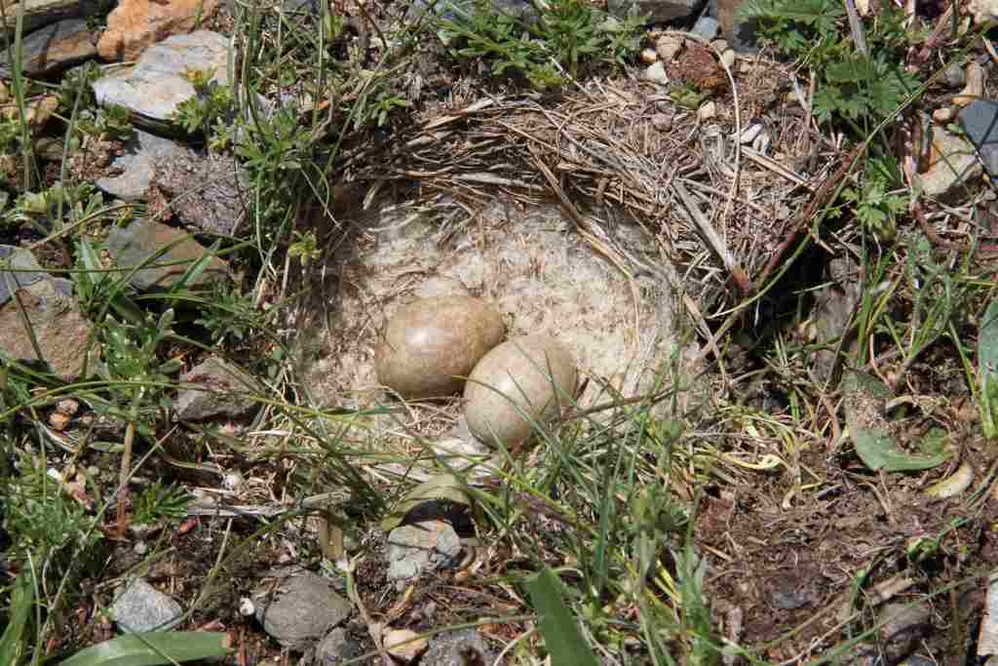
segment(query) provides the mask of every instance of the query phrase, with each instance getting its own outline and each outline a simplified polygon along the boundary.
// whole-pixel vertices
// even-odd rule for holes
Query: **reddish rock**
[[[171,35],[189,32],[213,12],[217,5],[217,0],[120,0],[119,4],[107,17],[107,29],[101,37],[97,47],[101,58],[108,60],[136,60],[147,47]]]

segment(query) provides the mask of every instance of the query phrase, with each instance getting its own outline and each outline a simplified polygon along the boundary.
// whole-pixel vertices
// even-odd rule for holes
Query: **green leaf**
[[[31,580],[22,572],[16,579],[13,586],[8,622],[6,627],[0,639],[0,664],[15,664],[20,655],[22,635],[26,626],[34,596]]]
[[[151,632],[125,635],[84,649],[62,662],[62,666],[151,666],[227,656],[230,651],[230,639],[227,633],[213,632]]]
[[[440,475],[431,478],[425,482],[413,488],[382,522],[381,526],[384,531],[389,531],[402,524],[407,514],[414,508],[424,503],[436,501],[444,501],[467,506],[472,506],[472,502],[467,492],[465,484],[453,475]]]
[[[983,430],[986,437],[991,438],[998,436],[998,298],[990,303],[985,312],[980,328],[978,340],[978,363],[981,385],[979,398]]]
[[[528,589],[533,605],[538,612],[540,629],[545,639],[545,644],[553,666],[596,666],[598,662],[594,654],[582,636],[577,623],[564,600],[564,585],[551,569],[545,568],[527,583]]]
[[[849,371],[843,382],[846,421],[857,455],[870,470],[901,471],[916,471],[932,468],[944,462],[948,456],[942,449],[946,435],[937,429],[931,430],[918,444],[921,453],[915,454],[908,453],[898,447],[888,428],[888,423],[884,413],[884,402],[890,395],[889,389],[876,379],[864,373]]]

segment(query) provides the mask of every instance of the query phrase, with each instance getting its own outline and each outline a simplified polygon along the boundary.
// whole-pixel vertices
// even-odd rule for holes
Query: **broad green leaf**
[[[850,370],[843,381],[846,422],[857,454],[865,465],[871,470],[900,471],[916,471],[932,468],[944,462],[948,456],[942,450],[946,434],[937,429],[931,430],[918,444],[920,453],[912,454],[900,449],[889,431],[883,403],[890,395],[889,389],[870,375]]]
[[[553,666],[597,666],[598,662],[594,654],[582,636],[576,621],[565,602],[563,594],[563,586],[559,578],[549,568],[545,568],[528,582],[528,588],[532,603],[539,615],[539,625]]]
[[[978,344],[978,363],[981,383],[979,396],[983,430],[986,437],[991,438],[998,436],[998,298],[990,303],[984,314],[979,333]]]
[[[434,501],[444,501],[471,507],[472,503],[466,489],[466,485],[453,475],[440,475],[431,478],[425,482],[413,488],[382,522],[381,526],[384,531],[389,531],[402,524],[409,511],[423,503]]]
[[[211,632],[150,632],[125,635],[84,649],[62,662],[62,666],[152,666],[227,656],[230,651],[230,638],[227,633]]]
[[[0,664],[15,664],[20,655],[22,635],[26,626],[34,597],[31,579],[22,572],[15,580],[12,591],[10,608],[7,625],[0,639]]]

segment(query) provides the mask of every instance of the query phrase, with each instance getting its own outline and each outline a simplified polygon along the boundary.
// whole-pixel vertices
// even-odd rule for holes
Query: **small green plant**
[[[197,301],[199,315],[195,322],[208,330],[212,344],[233,343],[245,342],[253,332],[261,330],[266,324],[266,313],[255,307],[251,299],[247,296],[240,293],[236,287],[223,284],[215,284],[207,298]]]
[[[154,524],[162,519],[171,520],[178,520],[185,517],[188,503],[192,500],[190,494],[183,486],[165,485],[157,481],[141,492],[135,498],[133,504],[133,521],[138,524]]]
[[[603,64],[618,65],[623,63],[637,51],[640,45],[641,16],[621,21],[583,0],[557,0],[551,3],[540,4],[537,16],[528,21],[508,11],[498,11],[488,2],[479,2],[470,11],[452,6],[450,17],[439,19],[439,35],[454,57],[460,60],[479,58],[486,62],[493,76],[513,74],[524,77],[534,86],[541,89],[560,85],[563,71],[574,77],[579,75],[585,66]]]
[[[887,160],[872,158],[867,163],[859,186],[845,189],[843,193],[844,200],[853,204],[856,217],[868,230],[881,240],[888,241],[893,239],[896,233],[898,217],[907,212],[911,200],[905,189],[893,187],[899,180],[895,166]]]
[[[185,71],[185,76],[195,90],[195,94],[180,104],[175,112],[174,120],[190,134],[201,134],[210,138],[216,126],[224,127],[231,118],[234,106],[230,89],[213,78],[213,72],[195,69]]]

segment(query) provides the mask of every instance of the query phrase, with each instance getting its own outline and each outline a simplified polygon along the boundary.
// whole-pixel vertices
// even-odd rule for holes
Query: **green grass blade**
[[[982,417],[982,426],[986,437],[991,438],[998,436],[998,299],[991,302],[986,310],[981,324],[978,341],[978,363],[980,375],[981,389],[979,398]]]
[[[84,649],[62,662],[62,666],[151,666],[226,656],[230,651],[230,640],[228,634],[216,632],[151,632],[122,636]]]
[[[20,653],[22,636],[27,623],[33,600],[33,588],[30,579],[23,573],[16,578],[13,586],[8,623],[0,639],[0,664],[15,664]]]
[[[532,602],[539,615],[539,623],[553,666],[596,666],[598,662],[593,652],[581,635],[576,621],[564,600],[562,583],[550,568],[545,568],[527,584]]]

